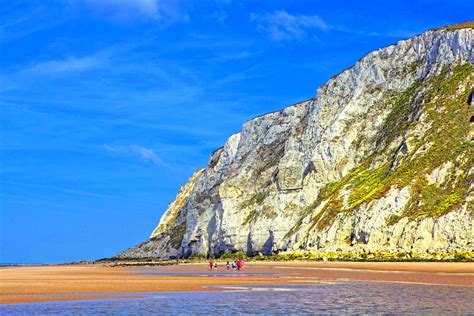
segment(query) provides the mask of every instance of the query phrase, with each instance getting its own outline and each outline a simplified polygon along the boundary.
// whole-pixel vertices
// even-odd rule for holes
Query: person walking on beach
[[[236,263],[237,267],[237,271],[240,271],[241,267],[241,261],[239,258]]]
[[[214,265],[214,264],[212,260],[209,262],[209,267],[212,272]]]
[[[217,261],[215,261],[214,264],[214,269],[218,270],[217,269]]]
[[[232,266],[232,270],[235,271],[236,269],[236,261],[235,260],[231,262],[233,263],[231,264]]]
[[[226,269],[229,270],[230,268],[230,263],[228,260],[226,263]]]

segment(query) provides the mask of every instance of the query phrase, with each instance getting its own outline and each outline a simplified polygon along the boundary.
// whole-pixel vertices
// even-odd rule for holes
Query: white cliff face
[[[473,161],[474,151],[470,136],[472,129],[468,120],[474,113],[474,106],[468,104],[468,98],[474,86],[474,51],[473,47],[474,29],[468,28],[450,31],[442,30],[431,31],[368,54],[351,67],[332,78],[318,90],[315,98],[256,118],[244,124],[241,132],[231,136],[225,145],[212,154],[206,168],[196,173],[182,189],[163,217],[149,241],[123,252],[118,257],[177,257],[233,251],[270,254],[277,251],[293,251],[299,249],[318,252],[345,252],[362,253],[382,251],[393,253],[409,252],[435,254],[439,252],[474,251]],[[444,140],[442,128],[454,136]]]
[[[193,190],[196,179],[203,170],[204,169],[198,169],[188,181],[180,190],[174,201],[169,205],[167,211],[163,215],[158,225],[152,233],[150,239],[158,236],[176,223],[181,209],[183,207],[192,191]]]

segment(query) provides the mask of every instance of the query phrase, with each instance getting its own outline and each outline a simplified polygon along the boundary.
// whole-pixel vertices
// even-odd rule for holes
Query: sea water
[[[330,282],[300,285],[244,286],[225,286],[215,287],[212,291],[153,293],[126,293],[132,295],[139,295],[143,298],[114,298],[114,295],[124,295],[124,293],[116,294],[106,294],[111,298],[96,300],[16,304],[0,305],[0,315],[11,315],[80,314],[135,314],[188,315],[192,314],[209,315],[237,315],[244,314],[287,315],[332,313],[333,314],[372,314],[376,313],[393,314],[407,313],[424,314],[468,314],[474,312],[474,287],[393,283],[371,282],[354,282]]]

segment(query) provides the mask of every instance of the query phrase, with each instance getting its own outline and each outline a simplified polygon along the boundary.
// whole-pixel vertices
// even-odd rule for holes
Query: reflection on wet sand
[[[55,314],[67,312],[73,314],[129,314],[234,314],[267,314],[364,313],[392,313],[439,314],[468,313],[474,310],[473,296],[474,291],[473,287],[461,287],[391,283],[353,282],[336,282],[301,285],[216,286],[208,287],[207,291],[191,292],[136,293],[141,298],[117,298],[112,295],[108,299],[61,302],[53,302],[0,305],[0,314]]]

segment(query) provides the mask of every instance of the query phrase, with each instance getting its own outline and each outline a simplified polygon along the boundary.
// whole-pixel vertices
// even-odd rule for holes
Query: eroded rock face
[[[277,251],[302,249],[310,251],[335,252],[409,252],[426,253],[461,251],[474,252],[473,160],[474,150],[470,142],[472,107],[469,100],[474,84],[473,28],[431,31],[370,53],[319,88],[314,98],[256,118],[244,124],[241,132],[231,136],[224,147],[213,152],[206,168],[195,173],[163,216],[151,239],[118,255],[122,258],[156,257],[163,258],[236,251],[269,254]]]

